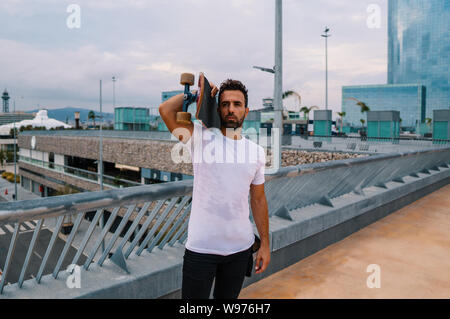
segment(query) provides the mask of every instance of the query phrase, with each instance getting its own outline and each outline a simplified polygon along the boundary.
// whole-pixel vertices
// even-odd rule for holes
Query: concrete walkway
[[[294,298],[298,299],[317,298],[450,298],[450,184],[449,184],[367,227],[279,272],[249,286],[242,290],[239,298]],[[380,288],[369,288],[367,283],[369,275],[374,279],[375,271],[366,267],[374,263],[379,266]],[[375,282],[370,280],[369,285]]]
[[[12,183],[0,177],[0,202],[13,201],[13,195],[15,191],[14,183]],[[40,196],[33,193],[22,187],[21,187],[19,183],[17,183],[18,200],[26,200],[40,198]],[[5,194],[6,189],[7,190],[7,194]]]

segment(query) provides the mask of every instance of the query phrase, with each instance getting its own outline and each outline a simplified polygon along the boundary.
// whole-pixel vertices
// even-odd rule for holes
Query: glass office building
[[[449,81],[450,51],[450,0],[390,0],[388,4],[388,67],[387,84],[370,86],[343,86],[342,91],[342,110],[348,113],[343,122],[347,121],[351,124],[360,123],[355,113],[360,113],[356,101],[347,98],[351,97],[364,102],[373,110],[398,110],[402,119],[401,126],[410,126],[413,122],[416,128],[423,126],[426,118],[433,118],[433,110],[450,108],[450,85]]]
[[[140,107],[116,107],[114,110],[114,129],[117,130],[149,131],[150,129],[150,124],[149,109]]]
[[[425,113],[425,102],[426,90],[424,86],[413,84],[396,84],[394,85],[376,85],[346,86],[342,87],[342,101],[343,109],[346,113],[344,119],[344,123],[356,127],[362,126],[360,119],[364,119],[367,124],[367,118],[366,113],[361,113],[361,108],[356,102],[363,101],[369,107],[371,111],[400,111],[400,118],[402,119],[401,126],[415,128],[419,120],[424,119]]]
[[[390,0],[389,4],[388,31],[388,84],[419,83],[427,88],[426,101],[426,117],[433,118],[433,109],[439,109],[450,108],[450,85],[449,81],[450,63],[450,0]]]
[[[163,91],[162,93],[162,97],[161,102],[163,102],[169,99],[174,96],[185,92],[182,90],[175,90],[173,91]],[[168,129],[164,122],[159,116],[158,123],[158,131],[168,131]],[[192,103],[188,108],[188,112],[191,113],[191,118],[195,120],[196,103]]]

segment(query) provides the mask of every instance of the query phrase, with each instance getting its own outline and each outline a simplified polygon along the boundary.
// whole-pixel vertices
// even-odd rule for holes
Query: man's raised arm
[[[177,112],[182,112],[183,100],[183,94],[179,94],[174,96],[162,103],[159,107],[159,112],[162,118],[170,132],[181,141],[185,144],[189,139],[193,133],[194,126],[192,122],[188,124],[181,124],[177,123],[176,118]]]

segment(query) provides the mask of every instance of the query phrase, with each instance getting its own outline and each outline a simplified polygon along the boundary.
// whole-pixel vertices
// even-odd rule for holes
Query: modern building
[[[377,142],[379,138],[384,138],[388,139],[395,138],[399,138],[400,134],[400,111],[367,111],[367,136],[370,141],[370,138],[376,138]]]
[[[16,122],[19,122],[23,120],[29,120],[34,119],[37,113],[28,113],[21,111],[15,111],[17,112],[0,113],[0,126]]]
[[[184,91],[182,90],[174,90],[172,91],[163,91],[161,95],[162,96],[161,101],[163,102],[167,100],[176,95],[184,93]]]
[[[440,142],[435,140],[450,140],[450,109],[445,109],[447,110],[434,110],[433,119],[433,136],[434,142],[435,142],[439,143]]]
[[[99,140],[99,130],[41,130],[39,131],[26,131],[20,132],[18,137],[19,155],[19,172],[21,186],[42,196],[50,196],[64,191],[68,188],[81,192],[88,191],[96,191],[100,189]],[[103,139],[102,143],[103,147],[103,171],[102,182],[105,190],[117,188],[188,179],[193,178],[192,163],[175,163],[171,158],[171,149],[177,142],[171,138],[171,135],[164,132],[105,130],[102,133]]]
[[[317,136],[331,136],[332,134],[332,111],[330,110],[314,110],[314,135]]]
[[[380,85],[342,86],[342,101],[343,109],[346,113],[344,119],[344,123],[356,127],[361,126],[361,119],[367,120],[366,114],[362,113],[360,108],[357,104],[358,101],[362,101],[369,107],[371,111],[383,111],[396,110],[400,112],[401,122],[402,127],[408,127],[414,129],[420,120],[425,120],[426,102],[426,89],[424,85],[410,84],[384,84]]]
[[[144,107],[116,107],[114,110],[114,129],[117,130],[145,131],[150,131],[150,120],[149,109]]]
[[[7,153],[7,161],[11,163],[14,150],[14,146],[16,142],[11,134],[11,130],[15,127],[17,131],[22,127],[32,126],[33,127],[44,127],[48,129],[64,127],[65,128],[70,128],[71,126],[52,118],[48,118],[46,109],[38,111],[37,113],[12,112],[8,113],[0,113],[0,149]]]
[[[358,86],[343,86],[342,91],[342,110],[347,112],[343,122],[353,126],[361,126],[360,119],[366,119],[366,115],[361,114],[359,106],[355,103],[362,100],[372,111],[379,110],[396,110],[400,112],[401,126],[414,129],[420,133],[426,125],[426,118],[433,118],[433,110],[450,108],[450,84],[449,80],[450,68],[450,1],[434,0],[390,0],[388,4],[388,65],[387,84]]]
[[[49,117],[46,109],[42,109],[37,112],[35,116],[31,119],[26,119],[12,123],[4,124],[0,126],[0,135],[9,135],[10,130],[15,126],[18,130],[21,127],[25,127],[29,126],[36,127],[45,127],[46,129],[63,128],[71,128],[72,126],[65,123]]]
[[[163,91],[161,95],[161,103],[171,98],[172,97],[182,93],[184,93],[184,91],[180,90],[175,90],[171,91]],[[166,125],[159,115],[156,121],[157,125],[157,130],[160,131],[168,131],[168,129]],[[195,106],[190,105],[188,110],[191,114],[192,118],[196,117],[195,116]]]

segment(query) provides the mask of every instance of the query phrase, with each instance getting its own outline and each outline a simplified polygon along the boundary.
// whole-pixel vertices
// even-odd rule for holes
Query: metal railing
[[[20,161],[44,168],[50,170],[70,176],[87,179],[88,181],[93,182],[99,184],[100,178],[100,174],[96,172],[59,164],[31,158],[26,156],[20,155],[18,160]],[[126,187],[143,185],[140,183],[122,179],[115,177],[103,174],[103,183],[109,186],[114,188],[118,188],[122,186]]]
[[[172,140],[172,134],[168,131],[139,131],[117,130],[102,130],[102,134],[104,138],[117,138],[134,139],[132,140],[140,139],[163,140]],[[21,135],[33,135],[40,136],[38,135],[54,136],[89,137],[99,137],[100,133],[100,130],[34,130],[29,131],[25,131],[18,133]]]
[[[423,138],[391,138],[371,137],[349,136],[304,136],[292,135],[290,147],[304,148],[322,148],[328,150],[351,151],[364,151],[382,153],[389,153],[401,150],[407,151],[413,149],[420,150],[425,149],[448,148],[450,144],[450,140]],[[316,141],[320,143],[320,147],[315,146]]]
[[[145,250],[151,252],[156,248],[163,249],[178,242],[183,244],[187,237],[187,229],[191,205],[193,185],[192,179],[161,184],[144,185],[118,189],[83,193],[5,203],[0,204],[0,226],[8,226],[12,232],[7,250],[0,251],[0,267],[4,266],[0,286],[1,294],[6,283],[17,283],[20,289],[26,280],[33,279],[40,283],[43,276],[50,273],[55,279],[63,268],[71,264],[77,264],[88,270],[92,263],[96,263],[101,267],[107,258],[128,272],[127,260],[131,254],[140,255]],[[282,168],[278,173],[266,176],[265,190],[269,208],[269,215],[290,219],[289,211],[315,203],[332,206],[331,199],[350,192],[363,193],[363,188],[370,186],[386,187],[387,182],[394,181],[402,183],[405,176],[415,176],[419,173],[429,174],[431,170],[440,170],[439,167],[447,167],[450,162],[450,148],[377,155],[322,163],[308,164]],[[65,216],[73,216],[74,220],[71,231],[65,237],[59,233],[64,226]],[[32,221],[37,223],[30,239],[23,230],[23,226]],[[42,260],[33,259],[33,253],[37,250],[41,250]],[[97,224],[104,213],[105,224],[101,227]],[[17,253],[17,247],[25,248],[26,252]],[[19,270],[14,279],[11,269]],[[0,243],[8,237],[0,237]],[[102,241],[105,249],[100,249]]]

